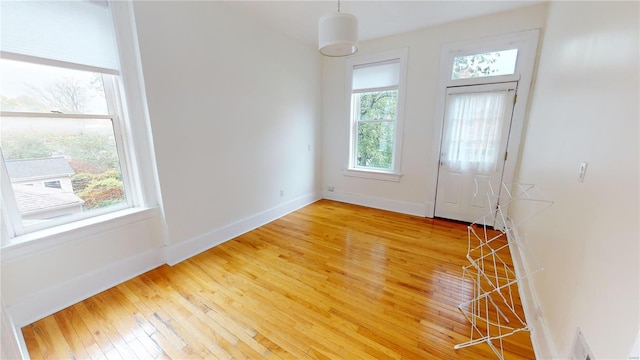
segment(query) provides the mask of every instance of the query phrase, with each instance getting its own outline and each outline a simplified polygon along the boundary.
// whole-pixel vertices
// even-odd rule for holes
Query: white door
[[[502,180],[503,171],[517,86],[517,82],[467,86],[448,88],[445,107],[435,207],[435,216],[450,219],[468,222],[483,222],[482,218],[493,213],[497,205],[497,197],[475,196],[477,183],[486,186],[488,182],[499,185]]]

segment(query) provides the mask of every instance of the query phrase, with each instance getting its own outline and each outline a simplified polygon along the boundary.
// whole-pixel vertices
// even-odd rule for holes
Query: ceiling
[[[359,40],[368,40],[415,30],[436,25],[534,5],[546,0],[540,0],[522,1],[518,0],[486,1],[477,0],[473,1],[433,1],[429,0],[397,1],[390,0],[382,1],[351,0],[353,1],[341,1],[341,11],[353,14],[359,19]],[[326,13],[337,11],[337,1],[330,0],[312,1],[254,1],[236,0],[234,1],[224,1],[226,5],[255,20],[286,34],[295,39],[310,44],[317,44],[317,23],[319,18]]]

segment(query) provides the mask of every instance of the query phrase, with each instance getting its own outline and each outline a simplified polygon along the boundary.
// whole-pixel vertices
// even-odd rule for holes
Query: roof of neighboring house
[[[73,193],[65,192],[62,189],[33,186],[22,184],[14,184],[13,189],[18,208],[21,214],[25,214],[43,212],[59,208],[82,205],[84,201]]]
[[[61,156],[56,157],[32,159],[22,159],[6,160],[6,163],[8,174],[12,181],[17,181],[23,179],[49,178],[70,176],[75,173],[65,158]]]

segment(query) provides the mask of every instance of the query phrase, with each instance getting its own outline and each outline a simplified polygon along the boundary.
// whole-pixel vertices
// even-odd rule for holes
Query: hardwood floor
[[[454,351],[453,345],[469,340],[470,326],[456,307],[470,291],[461,280],[467,246],[467,229],[461,224],[394,213],[323,200],[214,248],[172,267],[162,266],[25,327],[22,331],[32,359],[168,359],[204,358],[214,359],[496,359],[486,343]],[[504,339],[505,359],[534,359],[528,332],[522,332]]]

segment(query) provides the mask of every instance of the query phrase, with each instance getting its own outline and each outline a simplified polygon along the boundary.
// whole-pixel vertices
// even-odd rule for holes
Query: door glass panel
[[[507,95],[507,90],[485,92],[452,94],[448,95],[445,128],[443,143],[444,147],[443,157],[450,169],[461,171],[473,170],[484,173],[490,173],[496,170],[498,163]]]
[[[517,61],[518,48],[500,51],[458,56],[454,58],[451,80],[484,77],[506,75],[510,75],[514,74]]]

